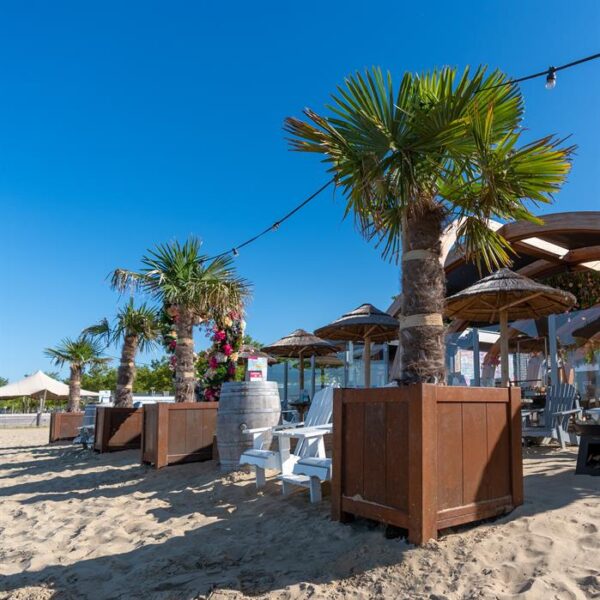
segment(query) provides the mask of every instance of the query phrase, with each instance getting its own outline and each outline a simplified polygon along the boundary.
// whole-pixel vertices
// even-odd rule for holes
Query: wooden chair
[[[295,463],[301,458],[311,456],[325,457],[324,441],[323,436],[331,431],[331,424],[333,408],[333,387],[326,387],[316,393],[310,406],[304,422],[292,427],[285,426],[267,427],[252,429],[246,429],[245,433],[253,436],[253,447],[243,453],[240,459],[240,465],[250,465],[254,467],[256,476],[256,485],[258,489],[265,485],[265,469],[272,469],[284,474],[291,474]],[[275,451],[265,447],[269,433],[278,438],[278,450]],[[291,438],[298,439],[293,455],[290,451]]]
[[[547,392],[545,408],[540,410],[522,410],[522,438],[549,438],[558,440],[562,448],[565,449],[567,439],[577,444],[577,438],[571,439],[568,432],[568,426],[570,418],[575,415],[581,413],[576,390],[571,384],[562,383],[555,386],[550,386]],[[538,413],[538,421],[535,425],[531,419],[534,413]]]

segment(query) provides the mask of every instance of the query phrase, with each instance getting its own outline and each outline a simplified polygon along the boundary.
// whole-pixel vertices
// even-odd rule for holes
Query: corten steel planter
[[[521,447],[520,388],[493,388],[451,387],[419,384],[405,387],[356,390],[344,389],[334,391],[332,514],[333,520],[346,521],[354,515],[368,518],[407,529],[409,541],[418,545],[437,538],[438,530],[506,513],[523,503],[523,484]]]
[[[142,433],[142,462],[154,465],[157,469],[170,464],[211,460],[213,456],[213,440],[216,434],[216,426],[218,402],[170,403],[149,404],[144,407]]]
[[[78,427],[82,426],[84,412],[73,412],[69,413],[65,412],[52,412],[50,418],[49,441],[50,443],[61,440],[73,440],[78,434]]]
[[[96,412],[96,417],[94,437],[94,449],[100,453],[140,448],[142,427],[143,409],[119,407],[97,407]]]

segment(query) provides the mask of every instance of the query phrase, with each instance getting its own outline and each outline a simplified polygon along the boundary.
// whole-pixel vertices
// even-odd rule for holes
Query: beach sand
[[[348,525],[330,522],[328,497],[319,505],[310,505],[305,491],[283,498],[274,479],[258,494],[248,473],[221,476],[214,462],[167,467],[159,471],[140,465],[137,450],[100,455],[67,444],[47,445],[47,429],[0,430],[0,599],[168,599],[265,597],[270,598],[375,598],[446,599],[507,598],[574,599],[600,598],[600,477],[574,476],[575,451],[545,448],[525,449],[525,504],[508,516],[479,525],[455,529],[419,549],[400,539],[385,539],[382,527],[361,520]]]

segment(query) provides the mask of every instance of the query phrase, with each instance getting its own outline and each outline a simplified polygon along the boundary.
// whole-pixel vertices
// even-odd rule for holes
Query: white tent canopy
[[[19,381],[0,387],[0,398],[11,398],[25,396],[46,398],[47,397],[68,397],[69,393],[69,386],[61,382],[50,377],[41,371],[37,372]],[[81,389],[81,396],[97,397],[99,394],[96,392],[88,391]]]

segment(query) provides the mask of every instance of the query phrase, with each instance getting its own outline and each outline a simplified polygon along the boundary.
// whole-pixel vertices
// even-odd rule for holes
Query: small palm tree
[[[70,366],[69,389],[69,396],[67,410],[69,412],[77,412],[80,406],[81,390],[81,375],[88,366],[103,364],[111,360],[102,356],[103,348],[99,341],[92,339],[85,335],[81,335],[76,339],[66,338],[61,341],[59,345],[53,348],[46,348],[45,354],[56,366],[61,367],[66,364]]]
[[[126,407],[133,407],[132,391],[136,373],[135,360],[138,349],[144,352],[155,346],[161,333],[161,327],[157,311],[144,303],[136,307],[132,298],[126,305],[120,309],[112,326],[106,318],[97,324],[85,329],[83,333],[104,341],[107,346],[121,342],[122,344],[120,363],[117,374],[117,381],[115,406]]]
[[[249,295],[251,285],[244,279],[237,276],[230,257],[220,257],[210,261],[199,253],[201,243],[195,237],[182,244],[176,242],[159,245],[142,258],[143,268],[138,272],[117,269],[113,274],[112,283],[114,288],[123,291],[130,287],[139,288],[165,306],[171,306],[177,308],[176,325],[177,337],[175,375],[175,395],[178,402],[194,402],[195,382],[193,327],[204,319],[219,317],[233,310],[239,310]]]
[[[400,332],[401,368],[393,377],[402,382],[444,382],[444,327],[442,319],[445,296],[445,275],[441,262],[442,234],[449,221],[459,219],[458,240],[468,257],[491,269],[509,262],[510,244],[487,225],[491,218],[535,220],[525,202],[548,203],[569,173],[571,148],[550,136],[521,145],[523,100],[518,88],[497,70],[489,75],[480,67],[472,76],[468,69],[459,77],[454,69],[447,68],[420,76],[405,74],[396,92],[390,75],[376,69],[347,78],[332,99],[328,117],[305,109],[308,121],[286,118],[285,129],[294,136],[290,145],[298,151],[323,154],[337,185],[343,190],[347,201],[346,214],[353,212],[362,234],[382,244],[384,256],[402,260],[402,316]]]

